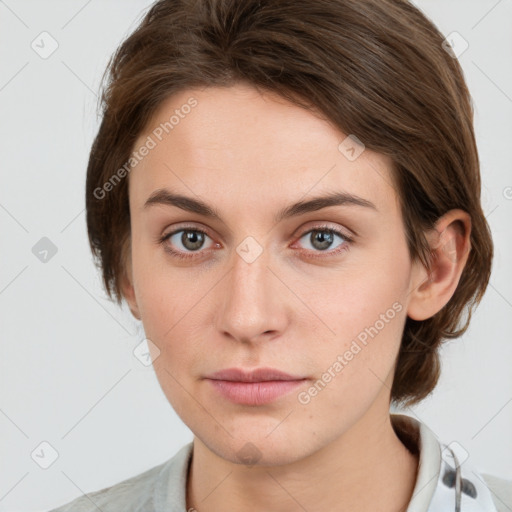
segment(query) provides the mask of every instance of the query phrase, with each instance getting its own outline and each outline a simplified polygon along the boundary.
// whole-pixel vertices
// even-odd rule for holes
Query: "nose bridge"
[[[280,322],[283,312],[280,308],[277,298],[280,294],[277,289],[279,282],[268,268],[270,253],[254,237],[247,237],[237,246],[233,256],[230,274],[222,291],[223,295],[218,312],[219,318],[219,327],[224,333],[228,333],[235,338],[249,340],[257,337],[264,332],[282,329]]]

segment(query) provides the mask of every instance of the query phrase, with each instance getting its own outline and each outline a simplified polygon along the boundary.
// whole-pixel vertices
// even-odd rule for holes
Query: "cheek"
[[[371,265],[337,274],[334,279],[324,283],[321,293],[310,294],[309,299],[312,310],[321,312],[319,316],[331,330],[319,326],[325,333],[322,337],[324,342],[316,346],[317,361],[322,361],[319,371],[335,373],[337,382],[334,386],[348,386],[357,393],[372,382],[378,387],[382,385],[393,365],[398,352],[406,316],[407,260],[397,254],[387,255],[381,253],[379,264]],[[343,374],[343,379],[337,378]]]
[[[141,255],[133,264],[136,294],[146,337],[154,343],[160,351],[160,355],[154,362],[155,372],[161,370],[165,373],[164,367],[176,375],[184,370],[184,363],[194,358],[194,353],[201,349],[192,340],[205,338],[198,335],[198,331],[205,322],[203,315],[205,306],[208,302],[207,294],[211,286],[206,283],[201,284],[201,280],[188,274],[182,269],[172,270],[169,264],[162,264]]]
[[[398,301],[392,302],[387,294],[380,296],[373,294],[371,303],[359,309],[354,306],[359,298],[354,297],[353,307],[344,305],[342,309],[338,308],[337,322],[332,326],[337,335],[324,337],[325,343],[315,346],[314,354],[318,380],[312,383],[312,388],[307,389],[302,397],[304,404],[311,400],[311,407],[319,413],[329,415],[334,411],[343,411],[345,415],[355,415],[369,408],[379,394],[388,392],[392,384],[392,370],[398,353],[405,314],[404,310]]]
[[[133,271],[135,294],[146,336],[162,350],[162,340],[172,334],[174,325],[183,314],[181,311],[185,305],[183,289],[164,266],[148,251],[134,249],[133,258]]]
[[[366,265],[356,268],[349,268],[331,275],[328,279],[320,279],[310,286],[302,287],[303,293],[302,297],[311,305],[311,310],[319,312],[319,316],[331,330],[331,335],[344,340],[352,339],[369,327],[375,325],[378,331],[392,331],[396,334],[399,330],[396,325],[401,322],[397,319],[401,311],[405,308],[404,301],[407,288],[407,267],[405,263],[397,266],[389,257],[386,265],[385,258],[381,258],[379,265]],[[360,337],[364,342],[364,335]]]
[[[143,317],[150,318],[154,316],[162,319],[162,314],[166,312],[163,318],[171,313],[176,305],[180,303],[186,289],[179,280],[181,275],[178,269],[173,273],[171,265],[162,247],[156,242],[151,241],[149,234],[136,230],[134,225],[134,235],[132,264],[137,300]]]

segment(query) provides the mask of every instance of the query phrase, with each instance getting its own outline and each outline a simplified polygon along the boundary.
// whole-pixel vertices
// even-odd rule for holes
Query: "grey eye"
[[[301,239],[306,239],[311,245],[313,250],[323,251],[335,248],[342,244],[346,239],[339,233],[334,230],[328,229],[314,229],[304,234]],[[334,247],[332,247],[335,237],[341,238],[341,243]]]
[[[207,234],[201,231],[193,229],[183,229],[170,234],[169,239],[174,247],[175,246],[180,250],[184,252],[190,251],[195,252],[203,248],[204,243],[206,238],[210,238]],[[179,244],[183,245],[181,248]]]

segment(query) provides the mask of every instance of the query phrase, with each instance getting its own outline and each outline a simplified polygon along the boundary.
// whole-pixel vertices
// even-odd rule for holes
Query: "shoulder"
[[[96,512],[100,510],[103,512],[112,512],[122,510],[126,512],[140,512],[149,510],[153,510],[152,504],[155,484],[162,470],[170,461],[167,461],[146,471],[108,487],[80,496],[70,502],[48,512]]]
[[[506,480],[496,476],[482,473],[481,475],[490,491],[494,503],[498,512],[510,512],[512,509],[512,480]]]
[[[193,442],[189,442],[180,449],[176,454],[166,461],[139,474],[108,487],[80,496],[72,501],[52,510],[48,512],[96,512],[100,510],[104,512],[146,512],[156,510],[168,510],[172,507],[184,508],[186,501],[186,482],[188,469],[191,459],[193,448]]]

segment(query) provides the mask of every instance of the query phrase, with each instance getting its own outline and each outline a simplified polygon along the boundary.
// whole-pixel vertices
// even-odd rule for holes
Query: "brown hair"
[[[108,82],[101,95],[102,121],[90,153],[86,185],[87,225],[90,245],[109,297],[123,302],[121,287],[130,240],[130,216],[126,172],[118,173],[130,158],[134,143],[163,101],[176,92],[192,87],[229,86],[241,80],[275,93],[301,107],[318,111],[345,134],[355,134],[369,149],[391,157],[411,261],[419,259],[430,272],[432,252],[425,237],[425,231],[432,228],[436,220],[450,209],[460,208],[471,214],[471,251],[454,295],[438,313],[423,322],[406,319],[390,397],[395,404],[413,405],[427,396],[434,388],[440,375],[439,347],[443,339],[460,337],[468,328],[473,308],[480,302],[490,278],[493,246],[490,230],[480,205],[480,168],[473,127],[473,107],[459,61],[443,47],[444,37],[423,13],[405,0],[183,0],[160,0],[152,5],[134,32],[120,45],[107,66]],[[117,175],[115,186],[104,187]],[[468,315],[459,328],[465,311]]]

